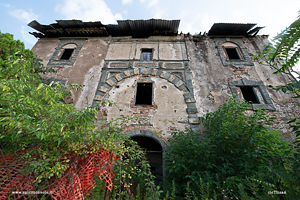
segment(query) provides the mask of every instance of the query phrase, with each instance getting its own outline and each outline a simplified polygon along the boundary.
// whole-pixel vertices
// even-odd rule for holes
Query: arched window
[[[252,62],[251,58],[248,53],[246,48],[241,38],[214,38],[215,43],[217,49],[219,53],[219,56],[224,66],[232,66],[236,68],[243,68],[246,64],[247,66],[251,66],[255,65]]]
[[[235,44],[231,42],[226,42],[222,44],[222,48],[225,54],[226,60],[243,60],[244,58],[238,46]]]
[[[63,37],[60,41],[59,45],[56,47],[54,52],[52,56],[47,65],[52,65],[56,67],[63,67],[66,65],[73,66],[79,54],[79,53],[85,42],[86,38],[82,38],[70,39],[69,38],[63,39]]]
[[[67,44],[63,46],[60,50],[56,58],[56,60],[71,60],[74,53],[77,47],[77,45],[75,44]]]

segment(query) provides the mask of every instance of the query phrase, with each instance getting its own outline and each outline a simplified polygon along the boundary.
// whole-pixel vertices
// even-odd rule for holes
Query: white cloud
[[[28,13],[27,11],[20,9],[15,9],[17,10],[9,11],[9,14],[23,22],[28,23],[38,18],[39,17],[30,10],[29,11]]]
[[[78,19],[84,21],[100,21],[105,24],[111,24],[116,22],[116,18],[115,17],[112,13],[110,9],[103,0],[91,0],[87,1],[81,0],[65,0],[63,1],[63,5],[57,5],[55,9],[55,11],[59,12],[60,13],[67,19]]]
[[[21,32],[23,40],[25,44],[25,47],[28,48],[29,48],[28,46],[32,47],[37,41],[37,39],[33,36],[27,33],[30,31],[24,29],[28,29],[27,28],[27,27],[25,28],[23,25],[21,28]]]
[[[183,31],[181,32],[185,33],[189,32],[192,34],[199,34],[200,30],[201,31],[203,35],[204,32],[208,32],[213,24],[219,22],[218,18],[216,16],[212,16],[208,15],[208,13],[201,14],[199,13],[191,17],[186,11],[182,11],[180,14],[181,22],[181,24],[179,32]]]
[[[140,0],[141,3],[143,3],[147,0]]]
[[[150,7],[156,4],[157,4],[158,0],[153,0],[149,3],[148,7]]]
[[[122,20],[123,18],[121,14],[119,13],[118,13],[114,16],[116,20]]]
[[[209,13],[204,13],[204,17],[203,15],[201,21],[202,30],[206,31],[207,32],[208,32],[214,23],[219,23],[219,21],[217,17],[210,15],[207,14]]]
[[[122,4],[131,4],[133,1],[134,0],[122,0]]]
[[[167,18],[168,14],[168,8],[163,9],[159,8],[156,8],[154,13],[153,18],[158,19],[160,19]]]
[[[9,8],[12,6],[9,4],[0,3],[0,5],[4,7]]]

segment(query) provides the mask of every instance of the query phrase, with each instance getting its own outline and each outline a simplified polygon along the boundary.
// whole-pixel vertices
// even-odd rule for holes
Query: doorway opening
[[[149,137],[143,136],[132,136],[131,138],[132,140],[137,142],[137,143],[141,148],[146,150],[146,152],[147,160],[148,160],[151,167],[151,171],[155,177],[155,184],[158,185],[163,182],[163,165],[162,154],[163,156],[162,146],[154,139]]]

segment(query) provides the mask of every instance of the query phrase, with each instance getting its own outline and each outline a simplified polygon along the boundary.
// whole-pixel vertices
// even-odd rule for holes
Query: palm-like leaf
[[[288,27],[274,38],[273,43],[274,44],[269,44],[267,48],[264,51],[261,56],[266,57],[268,62],[272,65],[276,66],[279,72],[283,72],[287,71],[296,65],[299,60],[300,56],[300,46],[299,42],[300,38],[300,15],[299,15],[297,20],[294,22]]]

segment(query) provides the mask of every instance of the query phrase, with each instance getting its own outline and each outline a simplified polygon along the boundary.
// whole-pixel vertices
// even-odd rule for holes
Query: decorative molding
[[[114,72],[107,68],[104,68],[102,72],[102,77],[107,77],[109,78],[100,78],[100,80],[104,80],[103,82],[99,81],[98,88],[94,98],[93,105],[97,105],[97,102],[103,99],[105,95],[116,83],[121,81],[126,78],[134,76],[141,75],[153,76],[164,79],[171,83],[182,92],[187,106],[188,121],[191,126],[201,124],[197,116],[198,111],[197,110],[194,97],[193,90],[189,89],[190,87],[189,82],[192,82],[189,80],[185,80],[174,74],[179,73],[183,74],[183,71],[177,71],[166,69],[162,69],[143,67],[139,68],[129,68],[122,70],[118,73],[114,74],[113,76],[109,77],[108,76],[109,73]]]
[[[57,46],[55,51],[49,61],[47,65],[53,65],[56,67],[63,67],[66,65],[74,65],[75,62],[83,45],[84,45],[86,38],[75,38],[71,39],[61,39],[59,45]],[[61,52],[62,48],[68,44],[75,44],[76,46],[76,47],[72,56],[70,60],[57,60],[57,58]]]
[[[220,56],[221,61],[224,66],[233,66],[236,68],[242,68],[246,65],[251,66],[255,65],[252,62],[250,57],[247,51],[245,46],[240,42],[238,42],[242,39],[237,39],[231,38],[230,42],[238,46],[239,53],[241,53],[243,59],[233,59],[235,60],[226,59],[226,56],[222,45],[226,42],[229,42],[225,39],[227,38],[214,38],[215,44]]]
[[[163,68],[172,69],[181,69],[185,68],[183,67],[183,63],[182,62],[178,63],[177,61],[177,63],[173,62],[167,62],[165,63]]]
[[[267,91],[266,87],[263,83],[262,81],[257,81],[249,80],[245,78],[242,78],[244,79],[233,81],[229,81],[228,84],[230,88],[233,95],[237,98],[239,98],[238,89],[238,87],[246,86],[257,87],[258,89],[258,91],[255,88],[254,92],[256,96],[260,96],[263,98],[264,102],[264,104],[251,104],[251,107],[250,105],[249,109],[256,110],[264,108],[265,109],[274,111],[275,110],[276,110],[274,105]],[[256,94],[259,90],[260,95]]]
[[[134,63],[134,67],[148,67],[157,68],[157,62],[150,62],[145,61],[141,62],[136,62]]]
[[[127,65],[129,65],[125,62],[112,62],[109,64],[109,68],[127,68]]]

